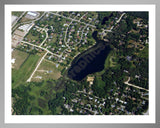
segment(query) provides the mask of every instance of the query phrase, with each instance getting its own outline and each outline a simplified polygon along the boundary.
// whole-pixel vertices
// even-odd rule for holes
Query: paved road
[[[79,22],[80,23],[90,26],[96,28],[96,26],[89,24],[88,24],[84,22],[82,22],[78,20],[68,17],[66,17],[62,15],[56,13],[48,12],[50,13],[54,15],[55,15],[68,19]]]
[[[107,31],[108,32],[112,32],[113,29],[116,24],[120,22],[122,18],[125,14],[124,12],[116,22],[115,25],[113,25],[109,30],[105,30],[104,28],[103,32]]]
[[[125,14],[124,12],[116,22],[117,23],[119,23],[122,18]]]
[[[55,15],[65,18],[72,20],[70,24],[68,26],[66,30],[64,41],[67,47],[70,49],[70,47],[67,43],[69,42],[66,42],[66,37],[68,29],[70,25],[73,21],[76,21],[82,23],[86,25],[85,28],[88,26],[90,26],[96,28],[96,26],[82,22],[79,21],[81,20],[77,20],[75,19],[77,16],[73,19],[73,18],[66,17],[61,15],[57,13],[48,12]],[[46,37],[44,41],[39,45],[41,46],[34,45],[28,42],[23,41],[21,42],[26,43],[33,46],[38,47],[46,51],[51,54],[59,57],[60,58],[63,54],[64,53],[63,51],[61,55],[59,55],[55,54],[48,50],[48,49],[41,47],[44,43],[48,37],[48,35],[47,31],[45,31],[47,36]],[[24,22],[21,24],[26,24],[32,22],[32,23],[40,19],[47,13],[47,12],[46,13],[45,11],[41,16],[41,17],[38,18],[32,21]],[[87,13],[83,15],[80,19],[84,17]],[[81,39],[82,41],[82,37],[81,35]],[[82,34],[83,36],[83,31]]]
[[[13,23],[12,27],[14,27],[14,26],[20,19],[26,12],[25,10],[21,15],[22,16],[18,17],[18,19]]]
[[[32,73],[28,80],[26,81],[29,82],[30,82],[34,74],[43,60],[47,54],[48,52],[45,53],[45,54],[41,59],[37,65],[35,69]]]
[[[41,16],[36,18],[36,19],[29,21],[23,22],[23,24],[27,24],[31,22],[34,22],[41,19],[46,13],[45,11]]]
[[[77,16],[74,17],[74,19],[70,18],[72,20],[68,26],[65,33],[64,41],[66,46],[70,49],[71,49],[70,46],[67,43],[69,42],[66,42],[66,36],[67,36],[68,29],[70,25],[72,24],[73,21],[75,21],[76,18]],[[79,19],[80,22],[80,19],[82,19],[87,13],[85,14]],[[63,17],[67,18],[64,15]],[[61,15],[58,14],[60,17]],[[83,34],[83,31],[82,34]],[[83,38],[81,37],[81,38]],[[57,13],[56,13],[57,14]]]
[[[45,31],[46,35],[46,37],[40,45],[40,47],[44,44],[48,37],[48,33],[46,29]]]
[[[80,21],[84,16],[88,14],[88,12],[84,14],[79,20],[79,23]]]
[[[146,89],[135,85],[129,83],[130,79],[130,76],[126,82],[123,82],[128,85],[142,90],[148,91],[150,91]]]
[[[49,53],[58,57],[61,57],[61,55],[58,55],[52,52],[47,49],[40,46],[35,45],[25,41],[20,41],[23,43],[28,44],[41,49],[47,51]]]
[[[81,41],[83,37],[84,30],[86,29],[88,25],[87,25],[83,28],[80,41],[76,44],[73,46],[77,46]],[[90,20],[90,22],[91,22],[91,21]]]
[[[36,21],[40,19],[44,16],[46,12],[44,12],[41,16],[33,20],[24,22],[21,23],[16,25],[12,31],[14,31],[17,27],[18,26],[30,23],[34,23]]]
[[[67,44],[68,42],[67,43],[66,38],[68,30],[69,27],[76,18],[78,16],[75,16],[73,20],[72,18],[72,20],[68,26],[66,30],[65,35],[64,41],[66,46],[70,49],[71,49],[69,45]]]

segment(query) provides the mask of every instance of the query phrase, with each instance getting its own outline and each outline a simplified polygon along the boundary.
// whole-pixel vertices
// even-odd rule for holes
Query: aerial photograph
[[[11,32],[12,36],[11,47],[11,66],[12,76],[11,87],[12,91],[11,104],[11,111],[12,115],[149,115],[149,29],[149,11],[12,11],[11,18]]]

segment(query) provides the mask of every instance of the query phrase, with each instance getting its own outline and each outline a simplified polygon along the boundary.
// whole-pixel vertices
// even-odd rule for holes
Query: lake
[[[72,79],[77,81],[81,81],[83,79],[89,74],[93,74],[93,73],[102,71],[104,68],[104,64],[106,59],[108,55],[111,50],[110,46],[107,44],[109,43],[102,40],[98,40],[97,35],[97,31],[95,31],[92,35],[92,37],[96,40],[96,44],[92,47],[88,49],[79,55],[72,61],[70,69],[68,71],[68,77]]]

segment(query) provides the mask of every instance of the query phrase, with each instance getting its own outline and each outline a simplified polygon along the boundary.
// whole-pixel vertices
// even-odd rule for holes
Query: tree
[[[48,106],[50,110],[51,110],[53,115],[57,114],[56,108],[63,105],[63,97],[62,99],[63,94],[62,93],[58,93],[57,95],[56,93],[56,98],[48,101]]]

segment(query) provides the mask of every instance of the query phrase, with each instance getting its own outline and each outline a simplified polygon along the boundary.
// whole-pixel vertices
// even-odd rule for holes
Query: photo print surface
[[[10,45],[10,49],[6,48],[6,61],[8,56],[10,57],[6,74],[11,75],[6,80],[6,90],[12,90],[6,93],[6,119],[9,122],[18,122],[19,119],[24,123],[30,122],[59,123],[72,123],[73,121],[79,123],[91,123],[95,122],[99,123],[124,122],[154,122],[155,116],[154,100],[155,82],[154,52],[155,47],[154,32],[154,7],[145,5],[141,6],[126,5],[121,6],[107,5],[83,5],[82,9],[80,5],[71,6],[67,5],[32,5],[30,10],[27,9],[27,5],[21,6],[10,6],[6,7],[6,14],[11,14],[6,16],[10,20],[6,20],[6,32],[11,33],[10,39],[6,37],[6,44]]]

